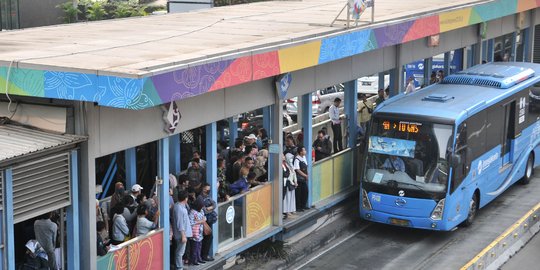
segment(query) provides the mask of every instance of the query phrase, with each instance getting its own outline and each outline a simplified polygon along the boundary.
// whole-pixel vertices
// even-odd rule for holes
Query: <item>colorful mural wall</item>
[[[355,148],[334,157],[314,164],[312,168],[312,186],[310,191],[312,196],[312,204],[315,204],[323,200],[347,190],[355,184],[352,175],[353,169],[354,151],[358,150]]]
[[[273,184],[267,184],[261,188],[246,195],[246,202],[247,206],[246,215],[247,218],[246,223],[246,233],[248,236],[252,234],[268,227],[272,225],[272,204],[273,200],[272,191]]]
[[[143,270],[164,269],[163,260],[163,231],[159,231],[147,237],[127,245],[115,251],[109,253],[105,256],[99,257],[97,261],[97,269],[104,270]]]
[[[491,2],[425,17],[416,18],[396,24],[372,29],[360,29],[312,42],[281,49],[274,51],[194,66],[146,78],[136,79],[78,73],[47,71],[0,67],[0,85],[5,85],[8,71],[10,68],[10,94],[38,97],[96,102],[100,105],[105,106],[138,110],[198,95],[215,90],[314,66],[380,48],[390,46],[467,26],[540,7],[540,0],[496,0]],[[0,93],[5,91],[2,86]]]

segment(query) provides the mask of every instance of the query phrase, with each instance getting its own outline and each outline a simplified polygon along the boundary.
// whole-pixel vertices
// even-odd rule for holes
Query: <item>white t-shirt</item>
[[[341,122],[339,118],[340,118],[340,113],[339,108],[334,105],[331,105],[329,109],[329,116],[333,124],[340,124]]]
[[[301,169],[300,166],[300,161],[303,161],[307,166],[307,163],[306,156],[301,157],[301,155],[300,157],[299,155],[294,158],[293,167],[293,169],[298,170],[296,169],[300,170]]]

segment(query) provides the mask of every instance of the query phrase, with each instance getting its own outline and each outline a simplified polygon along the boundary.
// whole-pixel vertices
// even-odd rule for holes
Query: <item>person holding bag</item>
[[[286,219],[291,217],[296,211],[296,201],[295,190],[298,185],[297,183],[296,174],[290,164],[291,159],[292,161],[293,155],[288,153],[287,156],[283,155],[282,156],[283,184],[284,182],[283,195],[283,218]]]

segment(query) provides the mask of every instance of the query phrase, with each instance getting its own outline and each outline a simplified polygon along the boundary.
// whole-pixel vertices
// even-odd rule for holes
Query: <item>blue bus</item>
[[[540,79],[540,64],[510,62],[479,65],[447,77],[439,84],[433,85],[408,95],[399,95],[377,106],[372,116],[361,173],[360,215],[363,219],[393,225],[435,230],[453,230],[458,224],[471,225],[480,207],[485,206],[518,180],[526,184],[530,181],[534,167],[540,163],[540,99],[530,90]]]

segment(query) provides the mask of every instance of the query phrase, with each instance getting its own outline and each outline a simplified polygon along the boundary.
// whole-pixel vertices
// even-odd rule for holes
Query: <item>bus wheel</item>
[[[527,161],[526,165],[525,174],[521,180],[520,179],[520,184],[526,185],[529,184],[532,177],[534,173],[534,159],[532,154],[530,154]]]
[[[476,193],[473,195],[469,204],[469,209],[467,218],[463,223],[463,225],[467,227],[472,225],[476,216],[478,209],[478,197]]]

